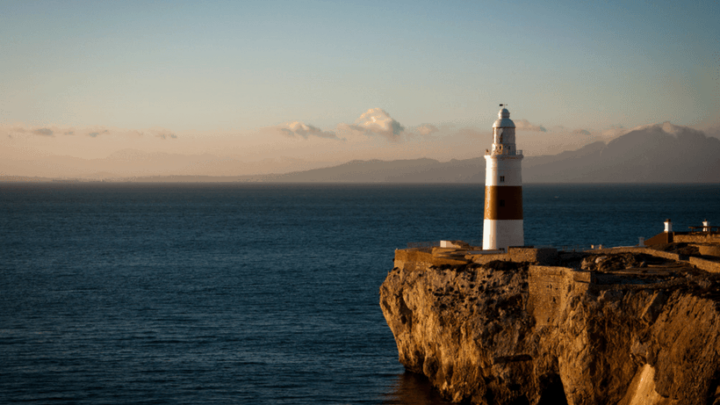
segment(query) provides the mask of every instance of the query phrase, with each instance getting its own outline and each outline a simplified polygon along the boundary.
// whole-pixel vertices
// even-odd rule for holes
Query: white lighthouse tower
[[[483,250],[505,249],[506,253],[509,246],[524,246],[522,195],[522,176],[521,171],[522,151],[517,151],[515,143],[515,126],[510,117],[509,111],[500,104],[501,109],[498,114],[498,118],[493,125],[493,140],[492,149],[486,151],[485,207],[484,212],[483,237]]]

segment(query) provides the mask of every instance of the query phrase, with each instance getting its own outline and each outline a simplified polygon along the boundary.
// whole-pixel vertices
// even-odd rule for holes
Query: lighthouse
[[[485,198],[483,233],[483,250],[490,250],[503,249],[507,252],[509,246],[524,246],[522,195],[522,181],[521,164],[523,156],[522,151],[516,150],[515,139],[515,125],[511,119],[509,111],[500,103],[501,109],[498,114],[498,118],[493,125],[493,140],[492,149],[486,151],[485,157],[486,163]]]

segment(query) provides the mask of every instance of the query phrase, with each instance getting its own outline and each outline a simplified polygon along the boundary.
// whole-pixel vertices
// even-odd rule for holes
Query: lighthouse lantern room
[[[483,250],[490,250],[503,249],[507,252],[509,246],[524,246],[522,195],[522,182],[521,163],[523,156],[522,151],[516,150],[515,137],[515,125],[510,118],[510,114],[503,104],[500,104],[501,109],[498,114],[498,118],[493,125],[493,142],[491,150],[487,150],[485,155],[486,165],[485,198],[483,233]]]

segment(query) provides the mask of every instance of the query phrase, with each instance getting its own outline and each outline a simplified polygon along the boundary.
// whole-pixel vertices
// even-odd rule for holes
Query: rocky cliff
[[[560,254],[546,263],[512,261],[513,257],[483,263],[469,255],[457,254],[444,265],[441,256],[415,249],[412,258],[403,250],[380,290],[380,306],[397,342],[400,361],[409,371],[426,375],[437,389],[452,401],[480,404],[720,404],[720,310],[720,276],[698,270],[685,263],[639,253],[597,254]]]

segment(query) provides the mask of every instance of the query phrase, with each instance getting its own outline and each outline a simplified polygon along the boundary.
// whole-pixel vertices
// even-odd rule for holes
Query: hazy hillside
[[[360,182],[364,183],[381,182],[413,183],[420,182],[471,182],[484,181],[484,159],[479,158],[464,160],[453,160],[449,162],[442,163],[432,159],[422,159],[387,161],[374,160],[366,161],[354,161],[334,167],[292,173],[268,177],[266,181],[285,182]]]
[[[34,160],[10,160],[0,161],[0,174],[10,174],[25,173],[24,176],[32,176],[60,178],[124,180],[130,178],[152,177],[157,179],[152,181],[175,181],[178,176],[188,179],[194,177],[207,178],[199,181],[217,181],[210,178],[229,177],[224,181],[235,181],[240,177],[274,172],[285,173],[295,170],[310,169],[327,165],[320,162],[312,162],[284,157],[254,161],[245,161],[238,159],[207,154],[188,155],[164,153],[148,153],[130,149],[123,149],[101,159],[88,159],[66,156],[54,156],[40,157]]]
[[[51,157],[43,163],[52,167],[58,178],[112,179],[117,181],[165,182],[322,182],[345,183],[484,183],[485,161],[482,156],[470,159],[441,162],[432,159],[352,161],[338,166],[279,174],[232,175],[248,171],[262,174],[262,167],[280,171],[291,165],[318,166],[317,162],[301,162],[279,159],[273,161],[247,162],[207,155],[188,156],[165,154],[147,154],[131,150],[123,150],[103,159],[94,161],[60,156]],[[665,123],[636,129],[607,143],[595,142],[574,151],[567,151],[554,155],[526,157],[523,161],[523,178],[525,183],[555,183],[559,182],[592,183],[598,182],[621,183],[720,183],[720,140],[693,129]],[[0,176],[0,181],[48,181],[51,179],[11,176]],[[151,172],[158,163],[164,168],[160,174]],[[215,172],[215,175],[198,175],[203,171]],[[30,166],[40,169],[36,162],[25,162]],[[485,150],[478,146],[478,154]]]
[[[702,132],[684,127],[653,125],[629,133],[611,141],[606,145],[599,143],[589,145],[577,151],[563,153],[552,157],[526,158],[523,174],[526,182],[669,182],[677,183],[720,182],[720,142],[717,138],[705,136]],[[666,132],[671,129],[673,134]]]
[[[607,143],[596,142],[574,151],[567,151],[557,155],[526,157],[523,162],[523,177],[525,183],[552,182],[598,182],[675,183],[720,182],[720,140],[693,129],[666,124],[644,127],[630,132]],[[439,183],[484,183],[485,167],[484,157],[470,159],[441,162],[431,159],[424,159],[389,161],[354,161],[334,167],[270,176],[256,176],[254,180],[274,182],[379,182],[414,183],[430,182]]]

